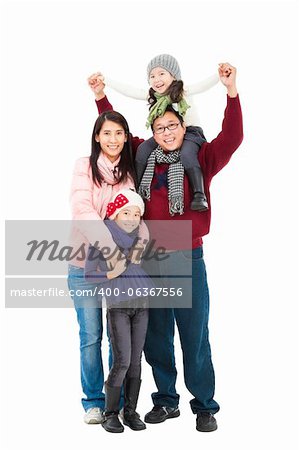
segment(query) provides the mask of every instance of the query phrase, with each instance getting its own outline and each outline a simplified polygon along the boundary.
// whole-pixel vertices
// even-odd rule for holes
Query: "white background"
[[[2,2],[2,58],[1,95],[3,138],[2,193],[6,199],[5,219],[70,219],[68,199],[71,176],[75,158],[89,154],[91,132],[97,112],[85,78],[91,73],[99,69],[112,78],[147,88],[145,71],[148,61],[158,53],[171,53],[179,60],[185,84],[190,84],[214,73],[219,62],[229,61],[238,68],[238,86],[244,114],[244,141],[230,163],[214,180],[212,186],[213,215],[210,235],[205,238],[204,245],[211,296],[210,334],[216,377],[216,398],[222,407],[218,415],[219,430],[209,435],[195,431],[195,421],[188,404],[191,396],[184,386],[180,345],[176,340],[176,352],[179,375],[177,387],[181,397],[181,418],[149,427],[140,434],[127,429],[122,435],[110,435],[99,426],[86,426],[82,420],[78,329],[73,309],[11,309],[3,311],[2,323],[5,376],[1,382],[3,414],[7,427],[5,449],[102,448],[128,448],[133,445],[144,448],[180,448],[189,444],[204,449],[296,448],[298,399],[297,392],[297,312],[298,158],[298,2],[186,2],[157,1],[145,2]],[[219,85],[196,98],[202,125],[209,141],[219,133],[226,99],[224,86]],[[106,89],[115,108],[126,116],[134,134],[145,137],[146,105],[129,99]],[[144,361],[142,390],[138,409],[142,415],[151,409],[150,393],[154,390],[150,369]]]

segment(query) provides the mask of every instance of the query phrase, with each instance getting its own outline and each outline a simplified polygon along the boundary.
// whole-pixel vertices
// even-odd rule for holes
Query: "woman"
[[[76,162],[72,180],[71,197],[72,216],[74,221],[71,237],[72,247],[76,249],[83,249],[72,262],[69,267],[68,286],[75,305],[80,330],[81,381],[83,391],[86,397],[81,400],[86,413],[83,420],[88,424],[101,422],[105,401],[103,390],[104,377],[101,350],[101,343],[103,327],[102,320],[101,298],[96,291],[95,286],[84,279],[84,269],[86,256],[89,243],[111,251],[111,268],[116,260],[115,253],[117,248],[108,229],[103,222],[106,214],[107,206],[113,196],[121,189],[135,189],[135,183],[136,179],[132,154],[130,133],[127,122],[122,115],[114,111],[109,111],[99,116],[95,123],[92,135],[92,144],[90,157],[79,158]],[[143,242],[148,236],[146,226],[142,222],[139,235]]]

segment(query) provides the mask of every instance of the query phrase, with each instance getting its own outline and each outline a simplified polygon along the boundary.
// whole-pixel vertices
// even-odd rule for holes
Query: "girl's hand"
[[[122,259],[116,262],[114,269],[109,272],[107,272],[107,277],[108,279],[112,279],[117,277],[121,275],[126,269],[126,259]]]
[[[87,82],[88,80],[88,84],[93,92],[94,92],[95,96],[96,99],[99,100],[105,97],[104,88],[105,88],[104,77],[102,73],[101,72],[97,72],[88,77]]]
[[[228,91],[228,96],[233,97],[237,96],[236,81],[236,68],[231,65],[228,63],[220,63],[218,69],[219,76],[220,80],[227,89]]]
[[[134,264],[140,264],[142,259],[142,255],[145,249],[144,245],[141,245],[143,244],[137,242],[136,244],[131,250],[128,256],[128,259]]]
[[[113,270],[119,260],[126,260],[126,256],[117,248],[117,249],[115,252],[108,256],[106,260],[109,270]]]

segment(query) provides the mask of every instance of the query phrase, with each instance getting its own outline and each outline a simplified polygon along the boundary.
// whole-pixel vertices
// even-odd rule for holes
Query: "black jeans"
[[[149,311],[147,307],[127,308],[118,307],[120,308],[108,308],[107,313],[108,327],[113,355],[113,364],[108,376],[107,383],[110,386],[121,386],[126,376],[129,378],[140,378],[141,372],[141,359],[147,330]]]

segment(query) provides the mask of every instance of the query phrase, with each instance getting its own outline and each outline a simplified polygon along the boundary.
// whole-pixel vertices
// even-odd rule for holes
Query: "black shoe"
[[[202,412],[197,414],[196,425],[196,429],[199,431],[204,432],[208,432],[215,431],[217,428],[217,422],[213,414],[206,412]]]
[[[190,204],[190,208],[191,210],[200,211],[205,211],[209,209],[208,204],[205,198],[204,199],[202,193],[195,193],[193,199]]]
[[[123,420],[123,424],[130,427],[132,430],[137,431],[143,430],[146,429],[146,425],[144,423],[140,418],[139,414],[137,412],[133,412],[129,414],[128,413],[124,413]]]
[[[123,426],[119,420],[118,413],[116,412],[109,413],[104,411],[102,423],[102,427],[107,431],[113,433],[120,433],[124,431],[124,427]]]
[[[164,422],[166,419],[178,417],[180,414],[179,408],[178,410],[177,406],[176,408],[161,406],[156,405],[153,408],[150,412],[145,415],[144,421],[147,423],[153,423],[151,424]]]

